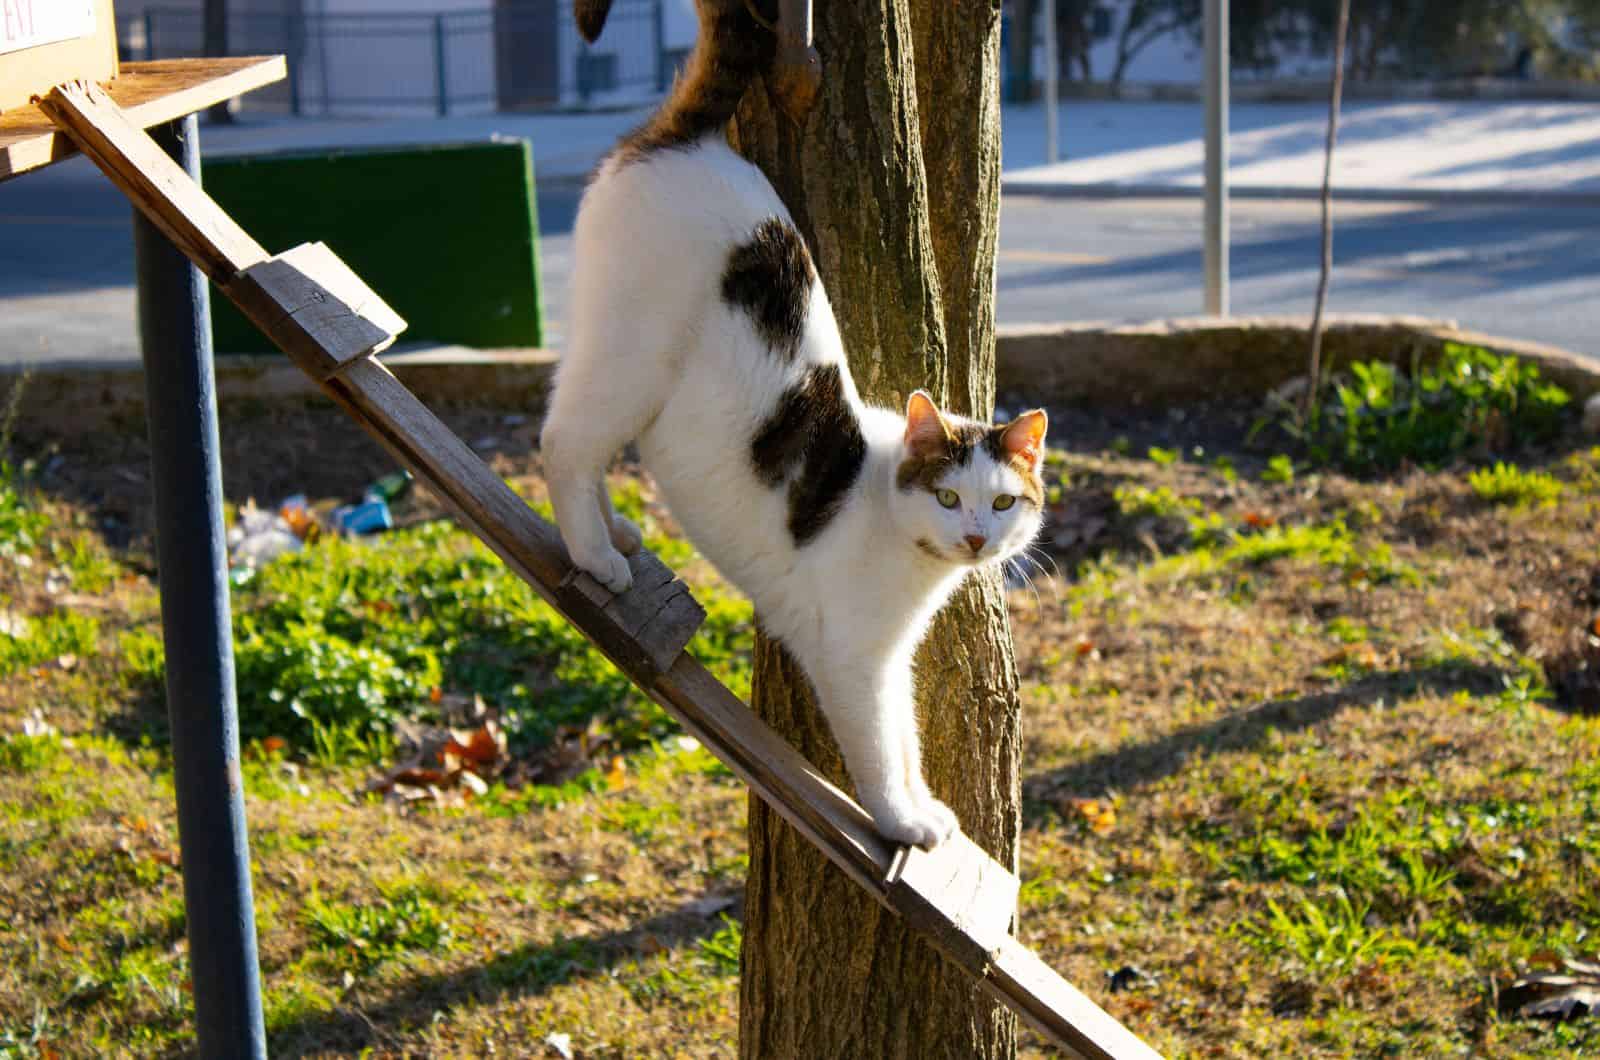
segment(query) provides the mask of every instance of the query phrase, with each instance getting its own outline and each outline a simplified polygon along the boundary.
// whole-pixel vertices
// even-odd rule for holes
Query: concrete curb
[[[1309,345],[1309,316],[1280,317],[1186,318],[1131,325],[1085,323],[1015,326],[1001,329],[997,359],[997,390],[1052,397],[1065,403],[1158,407],[1262,395],[1305,374]],[[1400,365],[1438,352],[1448,342],[1480,346],[1501,354],[1513,354],[1537,365],[1543,376],[1567,389],[1578,403],[1600,391],[1600,363],[1555,347],[1460,329],[1451,320],[1341,313],[1326,319],[1323,362],[1331,372],[1356,360],[1386,360]]]
[[[1198,317],[1135,324],[1067,323],[1002,327],[997,338],[997,391],[1065,405],[1090,403],[1106,407],[1157,407],[1261,395],[1305,373],[1308,317],[1217,318]],[[28,380],[16,427],[21,437],[50,438],[107,430],[144,431],[144,374],[138,362],[116,363],[51,363],[41,366],[0,365],[0,395],[26,372]],[[1537,364],[1546,377],[1566,388],[1579,402],[1600,391],[1600,363],[1558,348],[1458,329],[1452,322],[1412,317],[1348,314],[1329,317],[1325,341],[1326,363],[1333,369],[1357,359],[1385,359],[1400,363],[1438,351],[1445,342],[1462,342],[1520,356]],[[553,382],[558,352],[542,349],[493,351],[437,347],[404,349],[382,357],[384,364],[428,405],[495,405],[538,416]],[[218,358],[217,381],[223,419],[249,416],[270,403],[326,401],[316,386],[285,358],[266,356]]]

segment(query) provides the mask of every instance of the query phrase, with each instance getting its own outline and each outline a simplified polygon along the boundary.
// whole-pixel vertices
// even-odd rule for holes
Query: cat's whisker
[[[1057,605],[1061,605],[1061,592],[1060,588],[1061,574],[1060,569],[1055,560],[1040,546],[1031,546],[1018,555],[1024,556],[1037,567],[1040,573],[1047,576],[1052,589],[1054,601]],[[1042,557],[1048,563],[1055,574],[1052,578],[1038,557]]]

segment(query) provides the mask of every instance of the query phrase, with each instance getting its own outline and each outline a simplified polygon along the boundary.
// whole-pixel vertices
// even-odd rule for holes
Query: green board
[[[205,159],[203,188],[272,254],[306,242],[324,242],[410,324],[400,342],[430,342],[483,348],[542,346],[536,219],[531,148],[526,140],[498,140],[493,142],[329,150]],[[275,348],[225,298],[212,299],[215,349],[222,353],[270,352]]]

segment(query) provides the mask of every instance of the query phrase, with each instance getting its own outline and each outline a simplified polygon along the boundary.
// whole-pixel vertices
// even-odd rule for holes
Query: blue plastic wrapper
[[[394,524],[388,504],[382,500],[371,500],[355,505],[347,505],[334,510],[331,516],[332,523],[340,532],[355,535],[365,535],[392,529]]]

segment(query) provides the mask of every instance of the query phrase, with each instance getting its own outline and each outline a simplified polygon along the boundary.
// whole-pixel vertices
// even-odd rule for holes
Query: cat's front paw
[[[613,547],[607,547],[592,556],[573,555],[573,561],[576,566],[588,573],[598,582],[614,594],[621,594],[632,586],[632,572],[625,557]]]
[[[638,526],[630,520],[622,516],[614,514],[611,519],[610,539],[614,547],[624,555],[630,555],[638,551],[642,545],[642,534]]]
[[[917,799],[920,810],[936,820],[939,828],[939,842],[946,840],[962,830],[957,816],[946,804],[929,794],[923,793]]]
[[[956,828],[954,815],[946,809],[947,821],[919,806],[896,803],[876,806],[870,810],[875,827],[886,838],[892,841],[931,850],[950,836]]]

